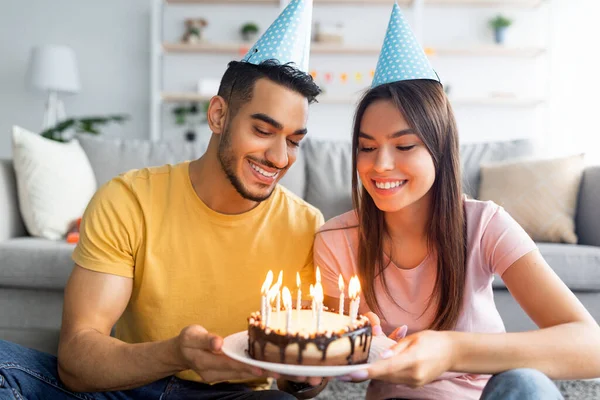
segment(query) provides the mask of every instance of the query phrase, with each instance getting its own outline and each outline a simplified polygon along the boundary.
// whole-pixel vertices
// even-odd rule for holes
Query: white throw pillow
[[[14,125],[13,130],[13,160],[16,176],[21,214],[28,232],[33,236],[56,240],[64,237],[71,223],[81,216],[97,188],[94,172],[84,151],[76,139],[66,143],[59,142],[48,139]]]

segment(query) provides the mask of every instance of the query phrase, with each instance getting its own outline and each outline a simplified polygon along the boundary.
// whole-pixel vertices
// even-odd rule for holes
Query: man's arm
[[[208,332],[200,326],[191,326],[184,329],[179,336],[162,341],[136,344],[127,344],[110,336],[110,331],[127,306],[132,292],[133,279],[91,271],[76,265],[66,286],[63,316],[58,355],[58,370],[60,378],[67,387],[75,391],[101,391],[124,390],[142,386],[187,369],[193,369],[208,382],[237,379],[251,379],[261,375],[262,371],[234,361],[224,356],[220,351],[223,339]]]

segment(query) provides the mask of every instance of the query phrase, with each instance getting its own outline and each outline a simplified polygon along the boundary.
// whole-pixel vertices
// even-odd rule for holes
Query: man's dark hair
[[[246,62],[233,61],[228,64],[228,68],[222,78],[218,93],[218,95],[224,98],[228,104],[231,112],[231,116],[234,116],[242,105],[252,100],[253,91],[256,81],[262,78],[266,78],[274,82],[297,92],[305,97],[310,104],[316,101],[316,97],[321,93],[321,90],[309,74],[304,73],[298,69],[291,63],[282,64],[278,61],[273,59],[271,60],[266,60],[257,65]]]

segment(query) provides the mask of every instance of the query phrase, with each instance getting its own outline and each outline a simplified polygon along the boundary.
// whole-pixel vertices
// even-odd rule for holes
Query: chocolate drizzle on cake
[[[269,328],[263,329],[261,323],[260,314],[255,314],[249,319],[248,336],[248,352],[251,358],[262,360],[266,360],[266,355],[265,351],[267,343],[270,343],[278,348],[279,352],[280,363],[285,363],[285,356],[286,350],[290,345],[297,344],[298,348],[298,352],[296,362],[303,365],[303,355],[309,343],[313,343],[321,353],[321,361],[325,362],[327,358],[327,352],[330,344],[342,338],[347,338],[350,342],[350,353],[347,357],[347,361],[348,365],[366,362],[368,357],[368,352],[363,359],[356,359],[355,354],[357,347],[362,348],[362,352],[366,354],[372,333],[372,327],[367,318],[363,317],[355,326],[355,330],[349,327],[339,332],[328,332],[309,335],[289,334],[275,331]],[[354,343],[358,340],[358,346]],[[261,352],[258,355],[257,350]]]

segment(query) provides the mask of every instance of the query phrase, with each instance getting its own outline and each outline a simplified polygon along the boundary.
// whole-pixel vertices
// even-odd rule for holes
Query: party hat
[[[311,38],[312,16],[313,3],[312,0],[292,0],[288,5],[244,57],[243,61],[249,62],[253,64],[259,64],[263,61],[270,59],[276,59],[282,64],[291,62],[295,64],[295,67],[304,72],[308,72],[308,68]]]
[[[434,80],[439,82],[439,78],[435,72],[402,13],[397,3],[395,3],[392,12],[384,41],[373,80],[372,88],[383,84],[406,80],[419,79],[427,79]]]

